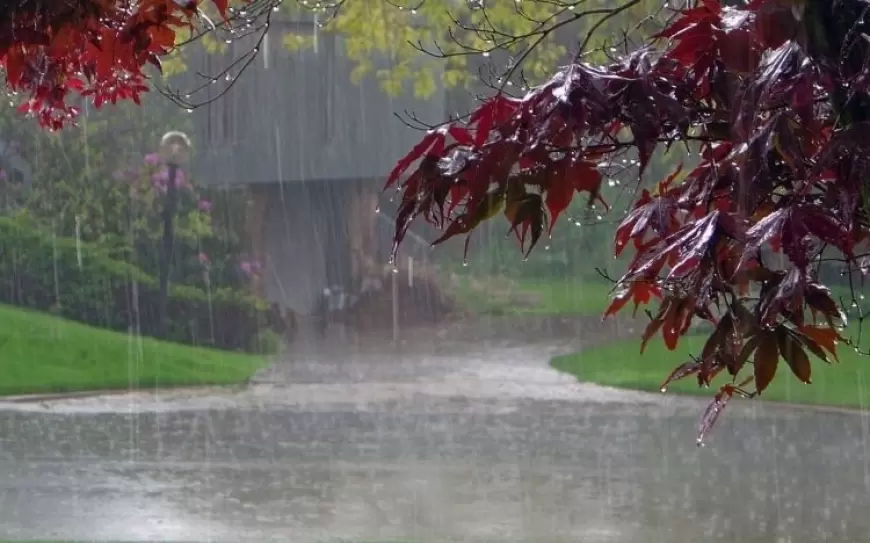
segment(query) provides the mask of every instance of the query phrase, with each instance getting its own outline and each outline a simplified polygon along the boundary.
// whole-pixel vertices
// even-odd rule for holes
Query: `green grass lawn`
[[[532,280],[526,279],[512,279],[501,277],[478,277],[464,276],[458,278],[454,286],[454,294],[467,310],[477,313],[500,315],[601,315],[609,303],[609,291],[612,286],[597,282],[589,282],[571,279]]]
[[[466,309],[474,313],[497,315],[572,315],[601,316],[611,302],[610,291],[614,286],[603,282],[587,281],[572,278],[539,280],[465,275],[456,277],[452,286],[453,294]],[[834,299],[848,301],[850,297],[848,288],[834,286],[832,290]],[[648,308],[655,309],[658,305],[658,301],[654,301]],[[866,301],[864,311],[870,310],[870,301]],[[623,309],[623,313],[630,312],[630,303],[628,309]]]
[[[577,353],[556,357],[550,362],[554,368],[575,376],[578,380],[609,386],[656,392],[673,369],[679,364],[689,359],[689,353],[698,355],[707,336],[694,335],[682,338],[676,351],[668,351],[658,336],[651,340],[643,355],[639,353],[640,339],[626,340]],[[812,366],[812,384],[803,384],[793,375],[785,362],[780,360],[775,379],[761,397],[766,400],[841,407],[865,407],[870,405],[870,357],[862,356],[841,344],[838,348],[839,364],[828,365],[810,355]],[[668,393],[712,396],[714,390],[699,388],[693,376],[668,385]],[[728,382],[728,375],[719,375],[713,386]],[[853,332],[846,337],[856,337]]]
[[[263,357],[174,344],[100,329],[36,312],[0,305],[0,391],[1,395],[94,390],[234,384],[243,382],[267,362]]]

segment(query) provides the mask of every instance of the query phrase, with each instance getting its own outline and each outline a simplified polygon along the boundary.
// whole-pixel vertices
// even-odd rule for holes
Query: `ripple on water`
[[[685,542],[862,541],[870,527],[864,504],[869,491],[866,416],[790,409],[753,402],[738,403],[728,412],[705,450],[694,446],[694,430],[703,401],[622,391],[576,383],[546,367],[547,350],[491,348],[487,353],[420,355],[418,368],[411,353],[393,359],[361,353],[352,358],[322,361],[323,376],[314,362],[274,371],[272,382],[236,391],[214,389],[133,394],[9,406],[0,412],[0,491],[5,499],[0,518],[6,537],[142,540],[282,541],[367,540],[388,539],[493,541]]]

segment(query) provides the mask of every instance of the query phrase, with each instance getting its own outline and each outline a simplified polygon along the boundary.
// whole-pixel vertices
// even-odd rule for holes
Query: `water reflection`
[[[419,541],[781,542],[860,541],[870,528],[863,506],[868,490],[867,415],[817,411],[746,402],[733,406],[705,449],[694,446],[694,431],[700,406],[696,401],[656,395],[627,394],[577,384],[547,368],[543,348],[490,348],[484,353],[417,356],[413,366],[408,351],[401,360],[359,352],[342,360],[287,364],[270,376],[271,383],[242,392],[130,400],[122,398],[72,400],[51,406],[20,406],[0,414],[3,456],[0,483],[3,499],[0,515],[7,537],[48,537],[143,540],[292,541],[366,540],[402,538]]]

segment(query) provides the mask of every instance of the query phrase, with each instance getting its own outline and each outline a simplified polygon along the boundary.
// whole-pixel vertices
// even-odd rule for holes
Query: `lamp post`
[[[168,170],[168,176],[165,200],[162,212],[163,226],[163,234],[159,273],[158,316],[157,329],[158,337],[163,338],[167,337],[167,318],[169,287],[169,282],[174,242],[174,222],[178,204],[178,195],[176,183],[178,169],[188,161],[191,145],[190,140],[186,134],[176,131],[170,131],[162,136],[159,147],[159,154]]]

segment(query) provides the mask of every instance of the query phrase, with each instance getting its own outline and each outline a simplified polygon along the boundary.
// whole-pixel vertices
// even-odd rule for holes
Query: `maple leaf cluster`
[[[603,165],[630,151],[638,158],[640,180],[655,150],[683,144],[700,154],[700,163],[688,172],[678,170],[648,189],[643,189],[614,235],[616,255],[630,247],[635,253],[604,316],[613,315],[631,301],[637,306],[661,300],[644,332],[641,350],[658,333],[671,351],[696,319],[709,321],[714,328],[699,355],[676,369],[665,383],[693,375],[703,387],[724,372],[732,378],[718,392],[700,423],[699,441],[732,396],[761,394],[773,379],[781,358],[801,382],[811,382],[810,353],[824,362],[834,361],[845,316],[817,274],[822,252],[836,251],[850,271],[860,268],[870,240],[870,129],[868,47],[863,18],[868,5],[861,0],[806,0],[802,13],[787,1],[752,0],[739,9],[723,6],[716,0],[702,0],[675,14],[669,25],[646,46],[602,66],[576,62],[519,98],[498,93],[480,104],[467,119],[433,128],[393,169],[386,184],[401,189],[394,253],[412,222],[420,218],[444,230],[435,243],[472,232],[481,222],[502,213],[526,252],[531,250],[579,192],[599,202]],[[789,262],[787,266],[777,265],[776,253]]]
[[[19,111],[35,115],[42,125],[57,130],[78,113],[78,108],[68,103],[71,93],[91,97],[96,106],[128,99],[138,103],[142,93],[148,91],[147,76],[143,71],[148,63],[160,68],[160,57],[172,51],[176,42],[176,32],[183,28],[191,28],[198,9],[198,0],[96,0],[34,1],[20,0],[17,6],[5,6],[0,15],[0,65],[5,73],[7,89],[27,97]],[[211,0],[222,17],[226,17],[227,0]]]

